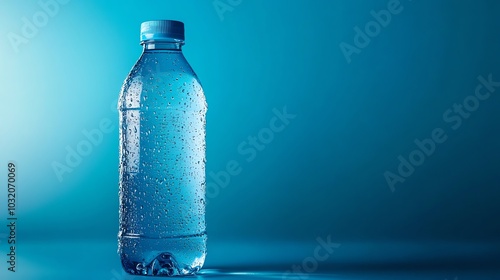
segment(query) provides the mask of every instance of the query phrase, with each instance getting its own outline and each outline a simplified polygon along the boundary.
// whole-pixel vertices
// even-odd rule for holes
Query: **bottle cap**
[[[184,23],[179,21],[169,20],[157,20],[155,21],[147,21],[142,23],[141,26],[140,38],[141,42],[146,41],[162,40],[175,41],[184,41],[185,38],[184,33]]]

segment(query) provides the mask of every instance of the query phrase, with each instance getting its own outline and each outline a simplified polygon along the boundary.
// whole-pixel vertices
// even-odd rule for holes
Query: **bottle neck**
[[[183,41],[179,42],[167,42],[151,41],[149,42],[141,42],[141,45],[143,45],[143,50],[144,52],[165,51],[177,51],[181,52],[182,51],[182,47],[185,43]]]

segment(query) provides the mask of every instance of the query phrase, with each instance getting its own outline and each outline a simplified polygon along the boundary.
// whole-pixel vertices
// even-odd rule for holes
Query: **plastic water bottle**
[[[184,26],[183,22],[162,20],[142,23],[140,36],[144,51],[123,84],[118,105],[120,117],[120,178],[119,182],[120,214],[119,243],[118,250],[123,268],[129,274],[167,276],[195,274],[202,267],[206,254],[205,208],[205,119],[207,107],[203,91],[199,80],[182,53],[184,42]]]

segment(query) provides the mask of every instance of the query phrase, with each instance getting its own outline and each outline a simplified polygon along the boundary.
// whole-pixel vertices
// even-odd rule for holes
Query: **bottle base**
[[[132,275],[155,276],[175,276],[192,275],[198,272],[204,264],[206,253],[206,234],[186,236],[157,239],[133,236],[123,236],[119,238],[119,252],[123,269],[128,273]]]

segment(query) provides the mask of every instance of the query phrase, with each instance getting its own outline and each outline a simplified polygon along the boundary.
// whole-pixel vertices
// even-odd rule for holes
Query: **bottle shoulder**
[[[160,79],[159,81],[171,79],[176,80],[180,79],[189,80],[196,80],[197,83],[201,84],[195,72],[181,52],[152,52],[154,53],[144,52],[135,64],[128,76],[127,79],[141,79],[145,81],[149,80]]]
[[[132,69],[123,84],[119,100],[119,109],[124,110],[132,108],[142,109],[153,108],[165,108],[202,112],[206,112],[206,103],[203,89],[198,77],[182,55],[174,55],[168,54],[159,55],[156,53],[152,55],[143,54]]]

